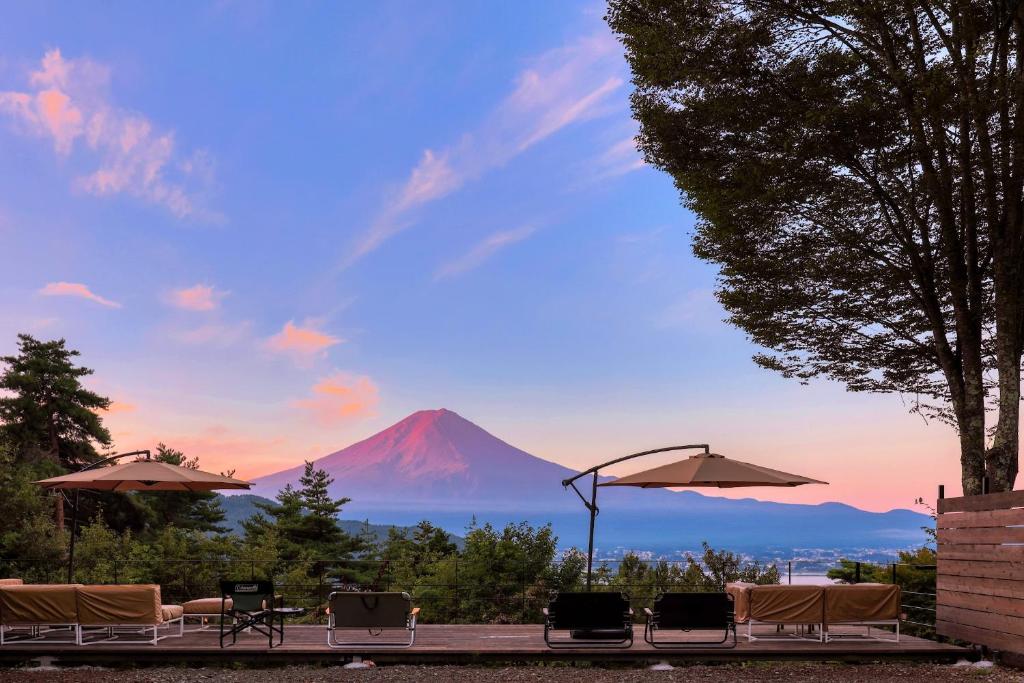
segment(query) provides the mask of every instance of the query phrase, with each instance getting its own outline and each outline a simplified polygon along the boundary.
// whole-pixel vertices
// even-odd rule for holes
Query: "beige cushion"
[[[169,621],[183,616],[183,607],[178,605],[162,605],[161,607],[162,621]]]
[[[726,584],[726,592],[732,596],[734,600],[734,614],[735,622],[740,624],[747,623],[749,616],[750,589],[756,586],[757,584],[746,582],[732,582]]]
[[[60,624],[77,623],[76,585],[53,584],[35,584],[31,585],[8,585],[0,587],[0,622],[6,625],[25,624]]]
[[[24,583],[22,579],[18,578],[5,578],[0,580],[0,586],[13,585],[23,585]]]
[[[188,601],[183,604],[184,614],[188,615],[191,614],[216,615],[221,614],[222,602],[221,598],[202,598]],[[233,606],[230,598],[225,601],[225,608],[229,609]]]
[[[802,585],[760,585],[750,588],[750,618],[756,621],[780,624],[823,624],[824,614],[824,591],[822,586]]]
[[[890,584],[864,583],[848,585],[843,584],[826,586],[824,590],[825,612],[825,623],[833,623],[893,620],[899,618],[901,591],[899,586]]]
[[[133,624],[155,625],[162,622],[160,586],[140,584],[138,585],[95,585],[79,587],[77,593],[79,623],[83,625],[100,625]]]

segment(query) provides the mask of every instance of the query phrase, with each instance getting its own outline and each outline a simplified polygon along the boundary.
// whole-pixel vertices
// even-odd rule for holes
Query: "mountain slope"
[[[453,412],[443,409],[417,412],[376,435],[315,461],[317,466],[328,471],[335,480],[331,494],[353,498],[345,509],[345,516],[370,517],[376,521],[409,526],[425,519],[459,534],[473,520],[501,525],[508,521],[552,522],[563,546],[586,544],[588,514],[575,494],[562,488],[561,481],[575,472],[532,455],[501,440]],[[735,549],[778,547],[902,548],[925,543],[921,527],[931,523],[928,517],[905,509],[875,514],[842,504],[799,505],[705,496],[693,491],[614,488],[600,490],[596,542],[605,548],[620,546],[647,549],[696,548],[704,539],[717,546]],[[287,483],[295,484],[303,469],[298,467],[256,479],[252,493],[272,497]]]

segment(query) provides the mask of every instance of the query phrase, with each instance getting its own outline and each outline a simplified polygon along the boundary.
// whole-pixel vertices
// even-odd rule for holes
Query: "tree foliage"
[[[995,490],[1011,489],[1017,473],[1021,351],[1024,344],[1024,109],[1024,6],[1018,3],[785,0],[611,0],[607,19],[624,44],[634,76],[633,112],[641,127],[639,146],[648,162],[670,174],[698,219],[694,248],[698,256],[721,266],[719,297],[731,320],[767,351],[754,357],[760,365],[804,381],[820,376],[843,382],[850,390],[906,393],[917,411],[949,420],[959,432],[965,493],[977,493],[986,474]],[[999,410],[991,445],[986,452],[986,403],[993,393]]]
[[[26,334],[18,334],[18,355],[0,357],[6,367],[0,378],[0,388],[10,393],[0,396],[0,432],[19,458],[26,460],[50,459],[72,470],[97,459],[96,445],[105,447],[111,445],[111,438],[97,411],[109,408],[110,400],[85,388],[80,380],[93,373],[91,369],[74,365],[79,352],[67,348],[64,339],[42,342]]]

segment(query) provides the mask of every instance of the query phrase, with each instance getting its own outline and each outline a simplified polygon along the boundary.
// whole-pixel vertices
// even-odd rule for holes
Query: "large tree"
[[[719,297],[734,323],[767,351],[754,357],[759,364],[803,381],[823,375],[856,390],[908,394],[915,410],[948,420],[959,432],[964,493],[978,493],[986,475],[994,491],[1011,489],[1018,471],[1021,358],[1024,335],[1024,244],[1021,225],[1024,182],[1024,8],[1020,2],[745,0],[611,0],[607,19],[624,44],[634,77],[633,111],[641,126],[639,145],[648,162],[672,175],[687,204],[697,215],[696,255],[721,266]],[[987,435],[985,422],[990,409],[999,415]]]
[[[109,408],[110,400],[85,388],[80,380],[93,373],[91,369],[74,365],[79,352],[66,347],[65,340],[39,341],[27,334],[18,334],[18,355],[0,357],[6,367],[0,378],[0,387],[7,394],[0,394],[0,433],[10,445],[19,459],[30,460],[49,459],[73,469],[97,459],[96,445],[109,446],[112,440],[97,411]]]

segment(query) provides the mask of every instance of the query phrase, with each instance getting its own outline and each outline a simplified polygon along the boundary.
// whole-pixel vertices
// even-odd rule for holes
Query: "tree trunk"
[[[996,343],[999,397],[998,406],[998,417],[992,447],[986,452],[985,465],[991,492],[1009,491],[1013,489],[1018,472],[1021,387],[1020,316],[1020,305],[1011,297],[1009,302],[997,292],[997,336]]]

